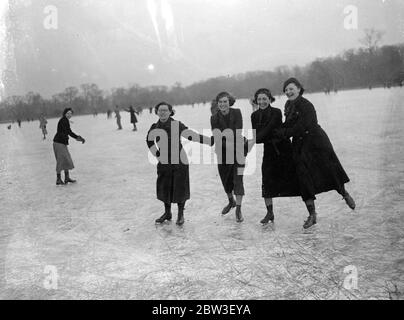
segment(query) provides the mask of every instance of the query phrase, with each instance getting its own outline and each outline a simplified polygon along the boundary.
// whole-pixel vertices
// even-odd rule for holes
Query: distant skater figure
[[[17,119],[17,122],[20,129],[21,127],[21,120],[19,119]]]
[[[47,139],[46,138],[46,136],[48,132],[47,131],[46,124],[47,126],[47,121],[44,115],[45,114],[41,114],[39,118],[39,123],[40,121],[39,127],[42,131],[43,136],[43,140]]]
[[[134,109],[132,105],[128,108],[130,109],[126,109],[124,110],[130,113],[130,120],[133,125],[133,131],[137,131],[136,123],[138,122],[136,115],[137,113],[139,116],[139,112]]]
[[[241,131],[243,126],[241,109],[229,108],[235,104],[235,98],[227,92],[222,92],[217,95],[216,100],[219,111],[215,114],[211,116],[211,127],[215,141],[215,151],[218,157],[218,169],[221,181],[229,202],[222,210],[222,215],[229,213],[232,208],[236,207],[236,222],[244,222],[241,210],[242,200],[245,193],[243,182],[243,172],[245,165],[244,139],[241,135]],[[231,133],[230,142],[227,138],[226,132]],[[233,192],[236,197],[236,201],[233,196]]]
[[[292,146],[289,139],[278,139],[273,136],[274,130],[282,127],[282,111],[270,105],[276,100],[272,95],[269,89],[261,88],[255,92],[254,97],[251,102],[259,108],[251,114],[251,121],[254,134],[254,139],[257,144],[264,144],[264,152],[261,169],[262,177],[262,196],[264,199],[267,210],[265,217],[259,222],[266,224],[274,221],[273,202],[273,198],[284,197],[300,196],[297,179],[296,178],[295,167],[292,161]]]
[[[318,123],[315,109],[311,102],[303,97],[304,88],[296,78],[290,78],[284,83],[283,90],[288,99],[285,106],[285,113],[286,119],[281,129],[275,130],[275,135],[282,138],[292,138],[293,157],[301,196],[306,205],[309,215],[303,226],[306,229],[315,224],[317,215],[314,202],[316,198],[315,195],[324,192],[335,190],[342,196],[348,206],[353,210],[355,207],[355,203],[353,199],[345,189],[344,184],[350,181],[340,162],[327,135]]]
[[[153,108],[154,107],[149,107],[149,113],[152,114]]]
[[[66,108],[63,112],[63,116],[59,121],[57,127],[57,132],[53,140],[53,146],[55,157],[57,162],[56,167],[57,178],[56,185],[62,185],[70,183],[74,183],[77,181],[70,178],[69,174],[69,170],[73,170],[74,166],[72,159],[67,146],[68,144],[69,136],[85,144],[85,139],[80,136],[76,134],[71,130],[70,125],[69,119],[72,117],[73,111],[71,108]],[[61,176],[61,171],[64,170],[65,178],[64,182],[62,181]]]
[[[117,104],[114,111],[115,113],[115,117],[117,122],[118,130],[122,130],[121,119],[121,117],[118,105]]]
[[[109,108],[107,111],[107,119],[110,119],[111,117],[112,112]]]
[[[201,135],[191,130],[181,122],[172,118],[175,113],[172,106],[165,102],[161,102],[155,106],[155,112],[160,119],[150,127],[146,139],[147,145],[151,152],[159,161],[157,165],[157,178],[156,185],[157,199],[164,203],[165,211],[163,215],[155,221],[161,223],[172,220],[171,203],[177,203],[178,207],[178,215],[176,224],[181,226],[184,222],[184,213],[185,203],[190,197],[189,168],[188,159],[181,142],[181,137],[187,138],[194,142],[204,143],[211,146],[213,142],[213,138]]]

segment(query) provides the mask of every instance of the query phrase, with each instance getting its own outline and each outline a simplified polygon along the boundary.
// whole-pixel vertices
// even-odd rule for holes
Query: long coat
[[[278,134],[285,137],[292,137],[293,157],[299,182],[300,191],[304,200],[315,199],[315,195],[324,192],[335,190],[340,193],[343,193],[345,183],[350,181],[340,162],[326,133],[319,125],[315,109],[311,102],[300,95],[295,101],[287,101],[285,108],[285,112],[286,120]]]
[[[150,128],[147,135],[146,140],[147,145],[151,152],[158,158],[156,187],[157,199],[167,203],[182,203],[190,198],[189,167],[188,159],[181,142],[181,135],[189,139],[188,133],[193,133],[196,138],[191,141],[203,143],[207,138],[192,131],[181,122],[170,117],[165,123],[159,121],[153,124]],[[168,138],[166,139],[161,135],[164,135]]]
[[[282,114],[279,109],[269,106],[265,109],[258,109],[251,114],[252,129],[255,129],[255,138],[257,144],[264,144],[264,152],[261,170],[262,174],[262,197],[266,198],[283,197],[300,196],[299,186],[292,157],[292,146],[289,139],[276,139],[273,135],[274,130],[282,127]]]

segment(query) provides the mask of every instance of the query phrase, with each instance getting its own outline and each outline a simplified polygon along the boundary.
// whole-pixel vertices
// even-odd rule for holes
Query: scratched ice
[[[243,205],[244,223],[236,224],[234,212],[222,218],[220,211],[226,201],[215,165],[193,164],[190,169],[191,199],[186,206],[184,227],[177,227],[174,222],[156,226],[153,221],[162,214],[162,204],[155,199],[156,167],[148,162],[145,135],[156,116],[145,111],[139,118],[138,132],[132,132],[128,113],[123,118],[124,131],[117,131],[114,120],[107,120],[105,115],[73,117],[72,129],[87,139],[85,146],[72,140],[70,148],[76,167],[71,176],[79,180],[75,185],[55,187],[55,163],[51,141],[55,132],[57,119],[50,119],[48,140],[42,141],[38,122],[23,122],[21,130],[14,124],[9,131],[4,123],[0,128],[0,298],[17,299],[306,299],[402,299],[404,290],[404,256],[403,177],[404,89],[395,88],[339,92],[335,95],[313,94],[307,96],[316,107],[320,123],[330,136],[339,157],[352,180],[347,187],[357,202],[357,210],[352,213],[336,192],[318,195],[318,226],[303,232],[302,225],[307,213],[299,198],[275,200],[276,225],[263,227],[258,223],[265,213],[263,201],[260,196],[260,166],[262,147],[257,148],[257,168],[255,174],[245,177],[246,196]],[[198,131],[209,127],[209,105],[178,106],[176,118]],[[57,290],[45,286],[47,266],[55,266],[57,271]],[[357,288],[344,285],[348,273],[343,272],[348,265],[357,269]],[[249,120],[251,108],[247,100],[239,100],[236,106],[242,109],[245,127],[250,128]],[[273,104],[283,109],[284,97]]]

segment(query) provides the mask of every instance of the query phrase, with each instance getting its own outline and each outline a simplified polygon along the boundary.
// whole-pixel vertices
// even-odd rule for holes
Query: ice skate
[[[235,203],[234,199],[229,199],[229,201],[228,205],[224,207],[222,211],[222,215],[225,215],[229,213],[232,208],[236,207],[236,203]]]
[[[171,221],[172,217],[171,211],[170,213],[165,213],[159,218],[154,221],[157,223],[163,223],[165,220],[170,221]]]

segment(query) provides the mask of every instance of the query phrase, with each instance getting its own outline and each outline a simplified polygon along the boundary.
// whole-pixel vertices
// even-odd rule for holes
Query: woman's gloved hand
[[[79,136],[78,137],[76,140],[80,142],[82,142],[83,145],[85,143],[85,139],[83,137]]]

